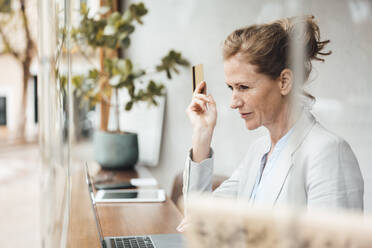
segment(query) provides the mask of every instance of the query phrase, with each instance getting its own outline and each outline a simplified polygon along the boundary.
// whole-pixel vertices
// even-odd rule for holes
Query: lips
[[[246,118],[252,114],[252,112],[248,112],[246,113],[240,113],[241,117],[242,118]]]

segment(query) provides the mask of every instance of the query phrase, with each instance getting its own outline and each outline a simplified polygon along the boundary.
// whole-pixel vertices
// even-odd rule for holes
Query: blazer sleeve
[[[348,143],[343,140],[338,140],[338,141],[328,145],[318,154],[310,166],[307,177],[308,208],[341,208],[363,210],[363,204],[364,184],[362,175],[356,158]]]
[[[220,186],[213,191],[213,195],[218,197],[231,198],[237,198],[238,194],[238,191],[242,173],[241,172],[243,164],[241,164],[233,173],[230,178],[229,178],[223,182]]]
[[[212,189],[212,183],[213,167],[214,163],[213,152],[212,148],[210,151],[209,157],[201,162],[200,163],[196,163],[192,160],[191,156],[192,152],[191,148],[186,159],[185,166],[183,174],[183,195],[185,196],[192,192],[210,192]]]
[[[214,161],[214,153],[211,148],[210,156],[206,159],[199,163],[193,162],[191,158],[191,149],[186,159],[185,167],[183,175],[183,194],[185,198],[189,193],[194,192],[212,192],[212,181]],[[240,168],[243,166],[239,166],[239,168],[235,170],[231,177],[223,182],[213,193],[214,196],[220,197],[235,198],[237,195],[240,178]]]

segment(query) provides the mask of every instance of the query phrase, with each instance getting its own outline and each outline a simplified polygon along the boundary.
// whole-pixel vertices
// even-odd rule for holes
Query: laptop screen
[[[89,169],[87,163],[85,163],[86,181],[86,182],[88,186],[88,190],[92,207],[96,224],[98,230],[100,241],[104,248],[104,240],[100,222],[99,217],[97,210],[94,194],[94,185],[89,173]]]

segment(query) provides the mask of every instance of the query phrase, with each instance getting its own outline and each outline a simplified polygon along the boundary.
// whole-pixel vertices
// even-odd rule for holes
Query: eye
[[[239,85],[239,89],[242,90],[246,90],[250,88],[249,86],[243,85]]]
[[[228,85],[226,86],[231,90],[233,90],[232,86]]]

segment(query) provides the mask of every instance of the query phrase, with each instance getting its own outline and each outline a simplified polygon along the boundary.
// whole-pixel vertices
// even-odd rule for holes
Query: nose
[[[243,105],[243,101],[238,97],[236,93],[233,92],[232,94],[232,98],[230,106],[232,109],[236,109],[242,106]]]

